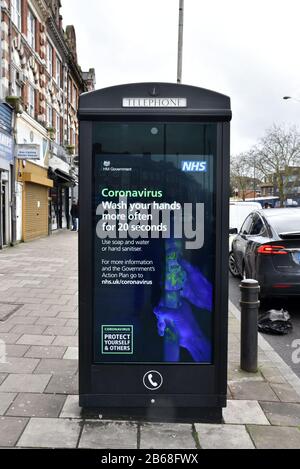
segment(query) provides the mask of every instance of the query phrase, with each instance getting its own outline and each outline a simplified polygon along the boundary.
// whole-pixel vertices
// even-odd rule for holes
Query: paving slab
[[[260,372],[254,373],[249,373],[242,370],[241,370],[239,365],[234,362],[229,362],[228,369],[228,381],[238,382],[241,381],[263,381],[263,378]]]
[[[0,386],[0,392],[27,392],[36,393],[43,392],[50,380],[51,376],[50,374],[43,375],[41,374],[36,375],[32,374],[10,374]]]
[[[27,345],[21,345],[13,344],[11,345],[7,345],[6,348],[7,356],[10,357],[15,357],[17,358],[24,357],[25,354],[29,348],[29,346]]]
[[[45,417],[54,418],[58,417],[64,404],[66,397],[62,395],[41,394],[25,393],[20,393],[14,401],[6,413],[6,415],[10,416],[31,417]]]
[[[9,448],[15,446],[20,436],[28,423],[28,419],[23,418],[9,417],[0,417],[0,447],[4,447]]]
[[[224,425],[202,424],[196,424],[195,426],[201,448],[206,449],[254,449],[254,446],[244,425],[230,425],[228,424]]]
[[[31,418],[17,445],[18,447],[37,448],[76,448],[81,428],[79,421],[75,421],[52,418]]]
[[[296,428],[288,427],[267,426],[263,426],[249,425],[247,427],[253,441],[257,449],[300,449],[300,430]]]
[[[271,424],[279,426],[296,426],[300,428],[300,404],[293,403],[273,402],[262,402],[261,406]]]
[[[14,327],[14,324],[8,323],[9,322],[1,323],[0,321],[0,332],[1,334],[5,333],[9,333]]]
[[[78,311],[61,311],[57,316],[57,318],[73,319],[77,319],[78,317]]]
[[[50,345],[52,346],[33,346],[29,348],[25,355],[27,357],[35,358],[39,358],[58,359],[63,357],[67,349],[67,347],[58,347],[54,346]]]
[[[68,395],[60,415],[60,418],[81,418],[81,407],[79,407],[79,399],[78,395]]]
[[[44,333],[47,335],[53,335],[57,336],[61,335],[66,336],[73,336],[75,335],[77,330],[77,326],[75,327],[68,327],[52,326],[48,326],[45,331]]]
[[[280,372],[278,368],[274,367],[262,366],[260,371],[265,379],[270,383],[286,383],[286,381],[282,374]]]
[[[4,342],[6,344],[16,344],[20,338],[22,334],[4,333],[0,333],[0,340]]]
[[[39,363],[34,372],[36,374],[46,374],[51,373],[49,374],[69,375],[73,375],[77,372],[78,368],[78,364],[76,360],[70,360],[50,359],[41,359]]]
[[[269,422],[264,413],[261,407],[257,401],[251,400],[227,400],[227,407],[223,411],[223,416],[225,424],[253,424],[268,425]]]
[[[53,376],[52,376],[50,381],[48,385],[45,390],[46,393],[52,393],[69,394],[74,395],[78,394],[78,376],[76,375],[66,375],[68,376],[60,375],[55,375]],[[40,375],[35,375],[38,376]],[[1,391],[1,386],[0,389]]]
[[[278,401],[279,399],[268,383],[264,382],[257,382],[249,381],[247,382],[229,382],[229,386],[234,399],[248,400],[265,401]]]
[[[192,425],[186,424],[161,424],[145,424],[141,426],[140,433],[140,448],[143,449],[183,449],[196,449],[196,443],[193,437],[193,430]]]
[[[126,422],[93,421],[87,421],[84,426],[79,444],[79,448],[100,449],[137,449],[137,424]]]
[[[78,347],[68,347],[63,357],[63,359],[76,360],[78,360]]]
[[[19,334],[24,334],[39,335],[43,333],[47,326],[43,325],[38,325],[40,326],[34,325],[19,325],[21,324],[17,325],[11,330],[12,333]]]
[[[70,346],[74,347],[78,346],[78,337],[76,336],[60,336],[60,335],[56,337],[52,345],[57,346],[66,346],[66,347]]]
[[[0,393],[0,415],[3,416],[6,412],[9,407],[14,400],[17,395],[16,393]]]
[[[291,402],[300,403],[300,395],[294,390],[290,384],[286,383],[277,383],[275,384],[271,384],[271,386],[274,391],[280,400],[280,401],[285,402]]]
[[[32,373],[33,371],[37,366],[40,360],[36,359],[26,358],[22,358],[10,357],[8,356],[5,363],[0,363],[0,372],[6,373],[23,374]]]
[[[36,322],[37,325],[54,326],[62,327],[63,325],[64,327],[67,322],[67,319],[63,319],[55,317],[40,317]]]
[[[13,316],[9,318],[8,323],[12,325],[34,325],[37,320],[37,318],[26,316],[15,316],[15,313]]]
[[[1,385],[8,375],[7,373],[0,373],[0,385]]]
[[[39,335],[23,334],[19,339],[17,343],[20,344],[28,345],[45,346],[52,344],[55,338],[55,336],[47,335]]]

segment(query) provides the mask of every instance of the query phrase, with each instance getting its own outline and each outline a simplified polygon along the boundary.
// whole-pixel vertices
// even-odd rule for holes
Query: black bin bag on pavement
[[[264,313],[259,317],[258,324],[258,328],[259,332],[277,335],[283,335],[287,333],[292,330],[292,324],[290,320],[290,316],[288,312],[284,309],[278,310],[273,309]]]

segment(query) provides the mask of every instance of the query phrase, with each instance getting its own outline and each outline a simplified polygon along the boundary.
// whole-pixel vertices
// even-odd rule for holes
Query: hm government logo
[[[102,171],[113,172],[131,172],[132,170],[132,168],[120,167],[116,167],[110,163],[112,162],[108,160],[104,160],[102,166]]]
[[[207,162],[205,161],[182,161],[182,165],[181,168],[183,172],[207,172]]]

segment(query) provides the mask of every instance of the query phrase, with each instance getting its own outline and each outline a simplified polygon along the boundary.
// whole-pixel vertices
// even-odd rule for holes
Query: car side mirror
[[[230,228],[229,230],[229,234],[236,235],[234,234],[238,234],[238,229],[236,228]]]

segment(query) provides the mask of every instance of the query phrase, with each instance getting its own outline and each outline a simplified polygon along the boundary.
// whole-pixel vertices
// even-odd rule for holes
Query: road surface
[[[289,334],[281,336],[275,335],[263,334],[264,337],[287,364],[291,367],[298,377],[300,377],[300,364],[293,363],[292,359],[292,355],[295,350],[292,346],[293,340],[300,340],[300,299],[293,299],[295,300],[288,299],[286,300],[272,299],[262,306],[261,311],[272,309],[281,309],[282,307],[290,313],[293,326],[293,330]],[[240,294],[239,289],[240,280],[233,278],[229,272],[229,297],[232,303],[239,309]]]

